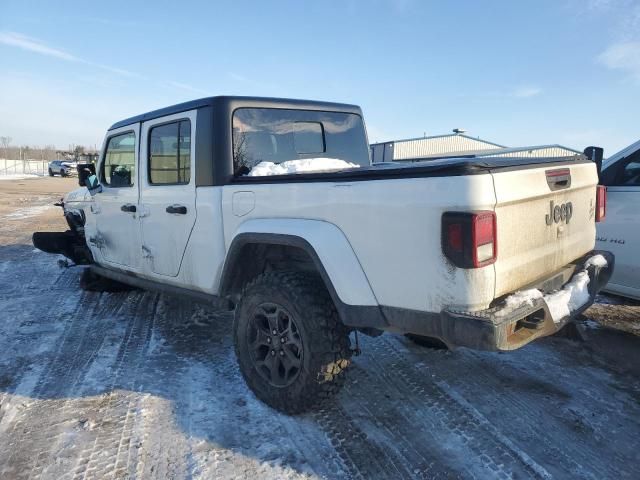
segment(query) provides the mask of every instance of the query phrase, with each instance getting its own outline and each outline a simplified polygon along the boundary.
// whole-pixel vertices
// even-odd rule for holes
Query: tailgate
[[[595,202],[597,179],[596,165],[592,162],[572,163],[563,166],[556,164],[493,172],[496,197],[496,207],[498,242],[498,256],[495,264],[496,282],[495,298],[513,292],[529,284],[547,277],[594,248],[595,242]]]

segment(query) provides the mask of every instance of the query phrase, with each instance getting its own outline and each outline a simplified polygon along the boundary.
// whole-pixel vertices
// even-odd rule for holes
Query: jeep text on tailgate
[[[370,164],[368,142],[360,108],[351,105],[293,100],[234,97],[212,97],[173,106],[117,122],[107,132],[98,166],[78,166],[81,188],[65,196],[63,208],[70,229],[63,233],[34,233],[34,245],[42,250],[63,254],[80,265],[89,265],[82,277],[83,288],[105,289],[124,284],[176,294],[235,310],[233,332],[239,366],[250,388],[266,403],[285,412],[301,412],[338,390],[351,357],[350,331],[374,335],[389,331],[436,338],[449,345],[494,350],[514,350],[535,339],[554,333],[591,304],[612,273],[613,257],[607,252],[594,252],[595,222],[604,215],[604,192],[597,187],[596,165],[581,155],[559,159],[519,158],[450,158],[410,164]]]

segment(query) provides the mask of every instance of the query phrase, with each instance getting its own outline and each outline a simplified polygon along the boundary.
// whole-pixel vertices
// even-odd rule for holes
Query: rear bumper
[[[483,311],[469,312],[445,310],[439,314],[435,313],[400,311],[396,309],[384,309],[384,314],[392,328],[408,333],[438,338],[450,346],[462,346],[483,350],[513,350],[519,348],[536,339],[556,333],[574,318],[593,304],[596,294],[604,288],[613,272],[614,264],[614,257],[610,252],[594,251],[570,264],[574,276],[563,287],[568,288],[580,272],[585,271],[589,276],[588,294],[584,294],[587,300],[569,310],[569,315],[554,319],[550,307],[551,300],[548,295],[517,301],[518,297],[513,296],[510,306],[504,301],[492,308]],[[590,260],[597,255],[602,255],[606,261],[606,265],[593,264]],[[539,285],[547,285],[557,273],[542,281]],[[558,316],[558,310],[554,308],[554,315]]]

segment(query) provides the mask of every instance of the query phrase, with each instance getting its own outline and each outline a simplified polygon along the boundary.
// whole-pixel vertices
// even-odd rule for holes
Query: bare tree
[[[21,160],[28,160],[30,155],[31,155],[31,147],[27,146],[29,145],[25,145],[21,147]]]
[[[0,144],[2,145],[4,154],[4,158],[8,158],[8,150],[12,140],[12,138],[8,136],[0,136]]]
[[[246,134],[234,128],[233,150],[234,172],[242,174],[247,172],[240,172],[240,167],[246,167],[242,170],[248,170],[249,168],[247,164],[247,149]]]
[[[81,155],[83,155],[85,151],[85,147],[79,145],[74,147],[73,153],[75,161],[78,161]]]

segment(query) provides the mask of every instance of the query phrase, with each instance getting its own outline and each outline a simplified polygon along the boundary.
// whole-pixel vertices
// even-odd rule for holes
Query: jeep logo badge
[[[556,205],[554,207],[554,202],[550,200],[550,210],[545,219],[548,226],[552,225],[552,223],[559,223],[564,220],[568,224],[572,216],[572,203],[568,202],[564,204]]]

